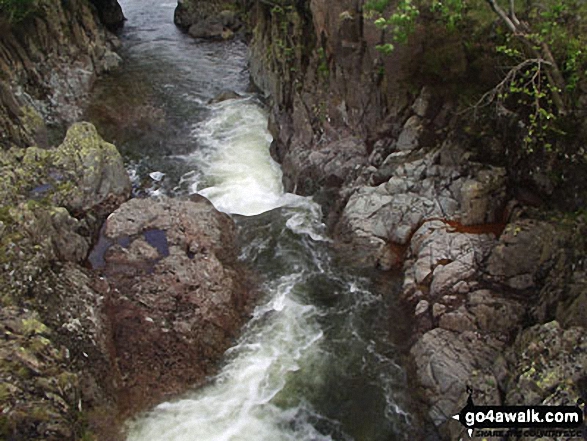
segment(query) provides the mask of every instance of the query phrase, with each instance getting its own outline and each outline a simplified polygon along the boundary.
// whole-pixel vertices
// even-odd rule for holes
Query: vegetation
[[[586,77],[587,60],[585,23],[587,18],[587,4],[581,0],[526,0],[516,3],[516,0],[501,0],[508,5],[501,6],[498,0],[400,0],[393,9],[390,0],[369,0],[365,6],[379,28],[386,30],[390,40],[377,47],[382,51],[388,53],[394,49],[394,43],[405,43],[414,30],[418,19],[424,13],[438,21],[442,21],[449,30],[457,31],[476,20],[477,26],[487,26],[491,23],[498,21],[496,50],[500,65],[504,65],[502,81],[481,97],[474,107],[477,110],[491,105],[499,114],[518,117],[518,125],[523,128],[523,139],[527,151],[532,152],[538,145],[547,150],[552,150],[554,140],[564,134],[570,116],[576,110],[579,93],[579,85]],[[485,23],[478,21],[480,9],[485,11]]]
[[[0,0],[0,18],[2,18],[11,24],[19,23],[32,13],[36,7],[36,0]]]

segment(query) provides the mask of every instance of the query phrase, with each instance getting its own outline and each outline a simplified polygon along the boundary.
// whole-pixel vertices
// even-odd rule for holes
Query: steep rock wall
[[[105,30],[100,21],[97,9],[88,0],[74,0],[66,2],[51,0],[41,0],[25,19],[16,23],[10,23],[6,17],[0,17],[0,145],[5,148],[15,145],[22,147],[33,145],[46,146],[62,136],[49,137],[48,129],[56,129],[61,136],[65,127],[81,117],[82,106],[97,74],[110,70],[119,64],[120,58],[113,51],[118,44],[116,37]]]
[[[373,47],[385,39],[363,12],[363,0],[318,0],[267,2],[259,0],[250,2],[251,47],[251,75],[269,101],[273,156],[282,163],[286,190],[313,196],[322,204],[343,259],[349,256],[348,263],[404,271],[403,299],[413,306],[416,325],[411,352],[428,413],[444,440],[463,437],[462,426],[448,418],[461,409],[467,400],[466,384],[473,386],[475,404],[574,403],[577,398],[587,395],[585,377],[571,366],[587,364],[587,347],[583,338],[586,312],[583,254],[587,244],[574,240],[585,228],[584,216],[549,210],[544,198],[558,198],[543,174],[515,161],[512,131],[492,121],[474,121],[471,113],[458,112],[458,99],[489,89],[498,78],[484,40],[467,48],[458,32],[451,34],[431,21],[417,28],[408,45],[399,47],[389,56],[380,55]],[[547,354],[548,341],[567,340],[556,353]],[[575,193],[575,187],[560,186],[558,196]],[[529,354],[540,354],[539,368],[527,360]],[[525,178],[533,182],[528,188],[520,185]],[[581,165],[569,174],[580,176]],[[550,188],[539,196],[535,191]]]

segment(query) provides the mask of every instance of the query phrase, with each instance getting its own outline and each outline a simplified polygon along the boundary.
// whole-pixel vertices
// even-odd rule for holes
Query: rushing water
[[[397,346],[408,328],[393,298],[395,282],[388,280],[375,284],[372,279],[338,267],[332,258],[318,207],[311,199],[283,193],[280,169],[270,156],[266,114],[255,96],[247,93],[246,48],[239,42],[211,43],[197,42],[180,33],[172,23],[174,4],[151,0],[122,0],[122,5],[128,20],[122,36],[125,64],[120,71],[100,82],[88,115],[104,135],[117,143],[135,180],[136,195],[200,193],[210,199],[218,209],[233,215],[238,226],[242,252],[241,258],[263,276],[262,296],[239,341],[225,355],[220,373],[205,387],[161,405],[128,423],[128,441],[204,441],[355,440],[359,441],[408,440],[424,438],[407,383],[402,351]],[[220,91],[227,88],[238,91],[244,97],[215,104],[206,104]]]

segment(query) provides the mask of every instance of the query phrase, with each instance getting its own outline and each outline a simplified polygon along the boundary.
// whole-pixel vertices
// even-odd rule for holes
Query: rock
[[[479,290],[469,293],[467,301],[467,308],[474,316],[478,329],[485,333],[512,335],[520,329],[525,312],[524,305],[515,300],[506,298],[488,290]]]
[[[214,39],[229,39],[233,37],[235,32],[239,31],[243,24],[237,11],[238,7],[237,2],[229,0],[179,0],[174,15],[174,21],[176,25],[185,31],[191,36],[195,38]]]
[[[412,109],[417,116],[421,118],[425,117],[430,106],[430,103],[432,96],[431,90],[427,87],[423,87],[418,98],[413,102]]]
[[[418,316],[427,312],[428,312],[429,308],[429,304],[430,303],[425,300],[420,300],[417,305],[414,312],[415,316]]]
[[[538,323],[556,320],[565,328],[573,326],[580,326],[587,327],[587,261],[584,256],[587,248],[585,229],[585,220],[580,217],[575,221],[557,222],[556,229],[557,246],[551,250],[552,255],[546,264],[547,274],[544,280],[544,284],[541,288],[538,300],[531,308],[531,315]]]
[[[103,213],[111,211],[130,196],[131,184],[120,155],[114,145],[105,142],[98,134],[94,126],[88,123],[76,123],[68,130],[65,140],[54,152],[54,163],[61,176],[56,180],[61,183],[67,182],[74,185],[63,190],[57,197],[58,201],[74,212],[85,211],[92,209]]]
[[[489,252],[495,240],[491,235],[480,235],[452,232],[451,227],[440,221],[432,221],[424,223],[413,236],[410,246],[410,253],[415,259],[411,268],[414,274],[416,283],[423,283],[427,281],[430,285],[430,292],[432,296],[439,296],[461,281],[469,279],[474,276],[479,264]]]
[[[535,285],[537,275],[553,257],[556,250],[557,236],[555,228],[546,222],[539,222],[528,220],[522,220],[508,225],[501,236],[499,243],[493,250],[489,259],[487,268],[491,276],[497,280],[513,288],[521,290],[530,288]]]
[[[15,329],[9,322],[22,316],[27,323],[34,317],[40,336],[29,340],[36,346],[19,354],[18,363],[26,368],[22,376],[7,378],[10,395],[0,394],[0,406],[10,414],[0,425],[0,433],[10,439],[74,439],[80,419],[84,419],[88,434],[96,430],[106,439],[116,439],[112,430],[102,430],[107,427],[115,427],[116,415],[111,411],[117,407],[113,384],[119,379],[110,360],[108,341],[109,331],[102,319],[101,302],[108,290],[100,279],[82,267],[94,236],[98,233],[102,218],[130,195],[130,183],[120,156],[115,147],[104,142],[90,124],[79,123],[71,127],[64,142],[55,149],[26,148],[0,152],[0,195],[4,204],[0,212],[4,232],[0,238],[0,301],[7,316],[0,316],[0,328]],[[13,305],[24,305],[27,309],[19,312]],[[29,344],[17,343],[25,349]],[[78,410],[82,400],[84,410]],[[21,402],[30,403],[22,407]]]
[[[505,205],[506,190],[505,192],[506,174],[504,168],[492,168],[490,169],[480,170],[474,179],[467,180],[462,184],[460,192],[461,196],[461,223],[464,225],[471,225],[498,222],[500,219],[497,209]]]
[[[156,402],[166,396],[184,391],[186,387],[200,383],[212,372],[221,356],[230,345],[245,319],[251,297],[243,271],[236,262],[235,226],[229,217],[215,210],[209,202],[201,200],[197,202],[163,198],[158,200],[134,199],[124,204],[109,217],[103,234],[115,244],[106,251],[103,271],[109,284],[117,288],[108,295],[106,311],[113,333],[113,350],[116,354],[116,367],[125,374],[120,386],[132,410],[141,409]]]
[[[467,331],[473,331],[477,330],[474,317],[467,310],[464,306],[462,306],[456,310],[446,313],[441,316],[439,322],[439,327],[445,329],[461,333]]]
[[[451,150],[451,146],[446,146],[439,150],[427,152],[398,152],[390,154],[384,161],[382,168],[391,171],[392,175],[387,182],[374,187],[368,186],[361,187],[351,195],[343,211],[337,226],[337,236],[341,237],[345,242],[354,244],[370,255],[355,261],[359,264],[378,264],[376,257],[387,244],[407,245],[415,232],[423,223],[437,219],[444,222],[454,222],[466,226],[472,223],[481,224],[495,222],[505,199],[505,181],[503,169],[482,167],[476,163],[466,167],[439,164],[443,156],[447,156]]]
[[[221,21],[223,26],[229,29],[233,29],[237,27],[239,25],[238,20],[237,13],[233,10],[222,10],[218,15]]]
[[[188,32],[189,35],[195,38],[212,39],[223,39],[224,28],[221,22],[215,20],[209,19],[211,20],[203,20],[196,23],[190,26]]]
[[[0,107],[7,110],[0,111],[0,146],[5,149],[12,146],[27,147],[33,145],[48,147],[49,143],[47,125],[59,131],[81,118],[82,108],[86,102],[88,93],[98,74],[115,68],[121,60],[114,53],[118,40],[104,28],[90,2],[63,2],[55,0],[48,0],[38,4],[33,15],[26,22],[3,30],[3,37],[0,42],[0,50],[2,54],[0,96]],[[116,0],[94,0],[105,21],[112,23],[121,19],[121,10]],[[106,20],[106,15],[112,15],[107,11],[117,9],[120,18]]]
[[[96,7],[101,21],[109,30],[114,31],[118,30],[123,26],[125,19],[122,9],[117,0],[90,0]]]
[[[407,120],[397,142],[397,149],[401,151],[412,150],[419,146],[419,140],[424,130],[424,129],[420,116],[414,115]]]
[[[112,71],[120,65],[123,59],[116,53],[111,51],[107,51],[103,57],[100,64],[99,69],[100,73]]]
[[[429,415],[435,425],[439,426],[450,421],[450,417],[458,412],[466,403],[467,396],[466,391],[467,384],[476,385],[477,371],[484,369],[485,375],[492,376],[490,368],[502,346],[497,342],[482,342],[480,338],[476,333],[469,331],[459,333],[444,329],[436,328],[424,334],[411,349],[411,353],[417,365],[417,377],[424,390],[424,394],[429,404]],[[497,381],[486,396],[478,396],[474,404],[499,404],[499,397],[497,391]]]
[[[583,327],[562,328],[558,322],[554,321],[548,323],[535,325],[522,332],[508,352],[507,357],[513,365],[512,372],[508,384],[506,400],[509,404],[537,405],[541,404],[556,405],[574,405],[577,399],[584,393],[585,369],[587,365],[587,339]]]
[[[223,90],[215,96],[215,97],[208,101],[208,104],[214,104],[229,100],[242,98],[242,95],[241,95],[234,91],[230,90]]]
[[[0,428],[0,437],[7,440],[12,439],[42,440],[73,439],[70,408],[79,396],[80,376],[72,367],[67,353],[59,343],[54,332],[42,323],[38,314],[23,308],[13,307],[2,307],[0,311],[0,331],[2,335],[0,342],[0,404],[2,408],[2,416]]]

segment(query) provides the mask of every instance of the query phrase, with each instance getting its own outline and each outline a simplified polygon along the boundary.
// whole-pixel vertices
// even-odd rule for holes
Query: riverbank
[[[5,23],[1,41],[3,70],[1,120],[4,138],[0,155],[0,235],[0,291],[2,332],[0,374],[0,438],[15,440],[123,439],[122,427],[126,418],[199,383],[216,370],[218,359],[230,345],[248,314],[254,290],[250,272],[238,263],[234,222],[202,198],[131,200],[131,181],[117,147],[104,141],[92,124],[80,121],[96,77],[116,68],[122,59],[112,51],[120,46],[117,37],[105,30],[98,17],[107,16],[106,26],[117,27],[123,21],[118,3],[101,2],[106,12],[85,1],[63,3],[43,1],[20,22]]]
[[[404,275],[402,298],[410,304],[417,324],[411,337],[411,352],[429,416],[444,439],[456,439],[464,429],[449,418],[466,404],[466,386],[473,387],[475,404],[573,404],[586,394],[583,367],[587,364],[586,342],[583,336],[586,322],[584,241],[585,219],[581,210],[585,189],[577,186],[575,177],[586,170],[584,161],[569,165],[567,184],[557,183],[536,168],[536,158],[520,162],[510,133],[501,131],[499,121],[489,119],[475,120],[472,112],[461,112],[463,99],[491,86],[491,55],[483,49],[483,38],[478,47],[464,47],[457,32],[450,34],[432,22],[417,28],[408,45],[398,45],[390,56],[375,50],[383,35],[363,13],[361,1],[315,1],[273,7],[262,2],[251,2],[251,72],[256,83],[270,99],[274,157],[282,164],[286,189],[311,196],[322,204],[343,263],[386,270],[400,269]],[[573,142],[581,143],[580,131]]]

